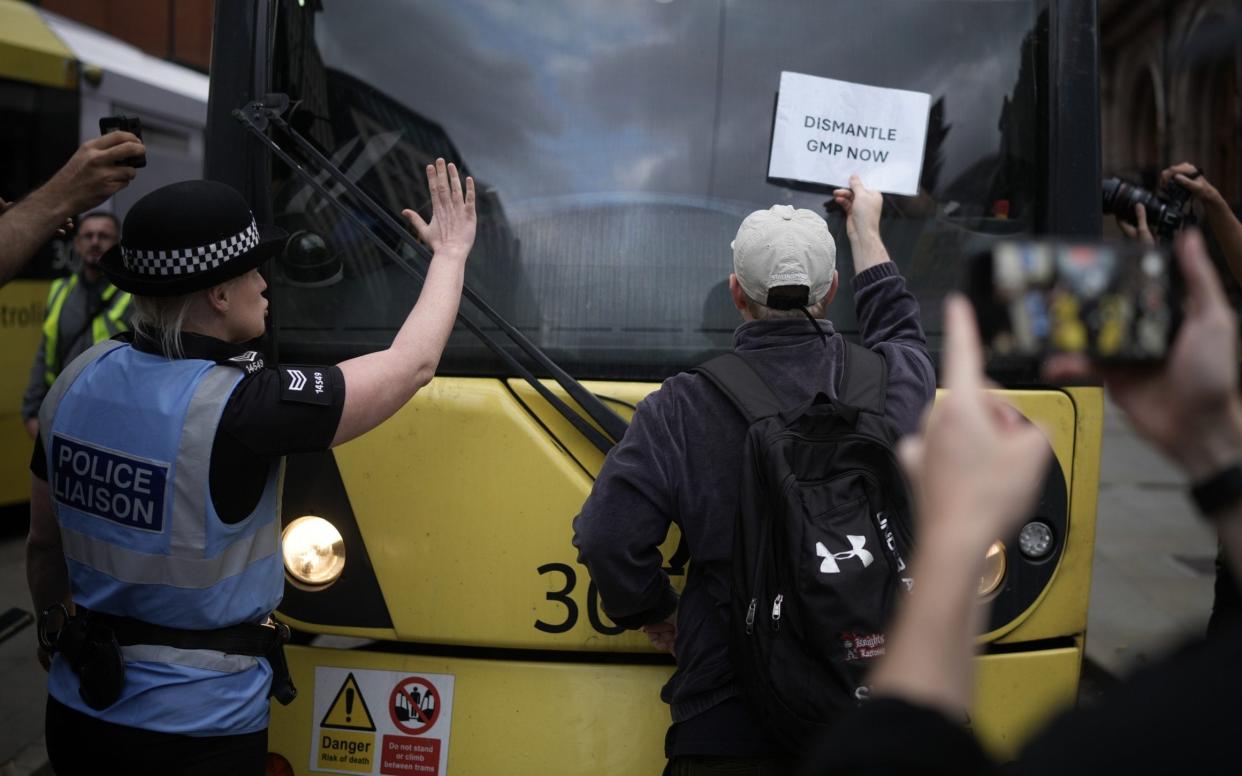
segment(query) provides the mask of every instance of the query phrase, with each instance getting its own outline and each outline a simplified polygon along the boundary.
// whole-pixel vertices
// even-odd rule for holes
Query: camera
[[[1148,225],[1155,236],[1167,241],[1182,227],[1188,216],[1188,206],[1192,193],[1172,179],[1158,195],[1136,184],[1117,177],[1110,177],[1102,181],[1103,213],[1113,214],[1130,225],[1136,225],[1135,205],[1140,203],[1145,207]]]
[[[141,118],[121,115],[101,117],[99,121],[100,134],[105,135],[113,131],[123,131],[132,133],[141,140],[142,136]],[[146,166],[146,159],[145,154],[121,160],[118,164],[123,164],[135,168],[142,168]]]
[[[997,243],[991,251],[974,257],[968,268],[967,290],[977,312],[981,336],[993,359],[1013,367],[1027,365],[1055,352],[1083,354],[1097,361],[1117,363],[1149,363],[1164,360],[1181,321],[1181,277],[1174,260],[1166,248],[1136,244],[1035,242],[1008,241]]]

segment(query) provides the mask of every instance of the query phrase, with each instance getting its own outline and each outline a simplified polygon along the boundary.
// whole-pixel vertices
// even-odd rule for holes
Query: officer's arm
[[[421,237],[435,252],[417,302],[389,349],[348,360],[339,364],[346,386],[343,410],[332,445],[339,445],[372,429],[391,416],[432,379],[455,321],[463,285],[466,260],[475,238],[475,197],[473,181],[467,177],[464,192],[454,164],[446,165],[441,158],[435,166],[428,165],[427,172],[433,207],[433,219],[428,225],[412,210],[403,211]]]
[[[38,612],[54,604],[69,602],[68,572],[64,557],[59,526],[53,514],[48,483],[37,476],[32,476],[30,525],[27,541],[27,579],[33,603]]]

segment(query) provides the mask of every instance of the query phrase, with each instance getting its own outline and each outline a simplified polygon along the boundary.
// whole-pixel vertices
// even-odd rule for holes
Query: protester
[[[872,700],[847,718],[806,757],[803,774],[1000,774],[963,723],[972,708],[974,639],[988,611],[975,594],[985,548],[998,535],[1012,535],[1029,511],[1046,465],[1048,448],[1040,433],[985,391],[981,348],[969,304],[955,297],[947,303],[944,378],[947,394],[928,415],[922,436],[902,450],[916,489],[923,538],[913,563],[917,584],[892,631],[887,655],[873,673]],[[1178,257],[1186,281],[1185,320],[1165,363],[1155,368],[1098,368],[1108,392],[1138,432],[1187,474],[1199,512],[1219,529],[1222,544],[1235,568],[1242,559],[1242,403],[1237,376],[1237,322],[1197,231],[1179,238]],[[1005,774],[1145,774],[1234,772],[1237,719],[1234,700],[1242,689],[1242,671],[1236,658],[1242,649],[1242,631],[1195,643],[1120,684],[1096,705],[1065,714],[1035,737]],[[1049,379],[1082,379],[1093,367],[1080,356],[1061,356],[1048,364]]]
[[[31,369],[27,387],[22,397],[21,416],[31,439],[38,434],[38,411],[44,397],[63,367],[91,346],[128,329],[131,296],[109,283],[98,266],[102,256],[116,244],[119,238],[119,225],[115,215],[95,211],[81,218],[72,245],[81,265],[73,275],[53,281],[48,295],[41,339]]]
[[[456,317],[467,259],[476,231],[474,182],[467,177],[464,192],[455,166],[441,160],[426,169],[434,208],[430,225],[411,210],[404,213],[435,254],[418,300],[388,349],[348,360],[335,367],[269,366],[248,343],[264,333],[267,303],[258,266],[287,240],[281,229],[257,225],[242,196],[225,184],[193,180],[164,187],[139,200],[127,214],[121,244],[103,257],[102,268],[119,287],[134,294],[133,338],[97,344],[63,371],[44,402],[34,460],[27,568],[32,597],[55,652],[50,668],[46,736],[52,767],[60,774],[93,773],[123,752],[125,773],[261,774],[264,769],[269,690],[286,703],[289,686],[278,629],[266,624],[285,587],[279,544],[279,490],[284,454],[328,449],[361,435],[392,415],[432,378]]]
[[[37,251],[48,240],[73,216],[93,209],[131,182],[136,174],[136,169],[119,163],[123,159],[143,155],[146,149],[136,136],[127,132],[111,132],[83,143],[66,164],[45,184],[18,202],[7,204],[0,218],[0,286],[8,282]]]
[[[671,707],[673,723],[665,739],[670,773],[786,773],[792,753],[778,743],[740,690],[729,652],[731,559],[748,422],[732,402],[700,372],[675,375],[639,405],[626,435],[610,453],[574,526],[574,543],[599,590],[604,610],[619,626],[644,629],[653,644],[674,654],[678,668],[661,693]],[[848,346],[825,315],[838,287],[834,243],[823,220],[813,212],[777,205],[746,217],[734,242],[734,273],[729,276],[730,293],[743,321],[735,333],[734,350],[790,407],[807,402],[819,392],[837,398]],[[888,422],[904,433],[912,431],[934,392],[935,380],[915,301],[880,239],[881,194],[865,188],[855,175],[849,189],[838,189],[833,197],[845,209],[854,265],[854,298],[862,342],[887,365],[887,392],[883,410]],[[690,551],[691,562],[680,602],[663,569],[659,549],[672,522],[678,525]],[[782,294],[797,292],[792,306]]]

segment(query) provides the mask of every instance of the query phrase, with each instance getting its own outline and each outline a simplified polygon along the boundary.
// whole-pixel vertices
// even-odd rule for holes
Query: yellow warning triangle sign
[[[322,727],[375,732],[376,729],[373,720],[352,671],[346,678],[320,724]]]

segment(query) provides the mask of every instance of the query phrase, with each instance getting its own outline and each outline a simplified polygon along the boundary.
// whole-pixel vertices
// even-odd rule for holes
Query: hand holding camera
[[[1164,183],[1159,193],[1154,193],[1135,184],[1117,177],[1103,179],[1103,212],[1114,214],[1128,235],[1125,225],[1134,227],[1136,235],[1141,233],[1139,229],[1140,208],[1145,219],[1145,226],[1149,226],[1152,234],[1160,240],[1167,242],[1187,223],[1190,217],[1189,203],[1192,193],[1178,181],[1171,179]]]

